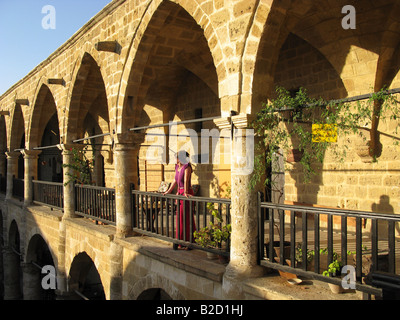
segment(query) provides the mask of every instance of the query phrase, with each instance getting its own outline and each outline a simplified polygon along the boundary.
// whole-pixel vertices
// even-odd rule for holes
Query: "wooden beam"
[[[8,111],[0,111],[0,116],[9,116],[10,114],[10,112]]]

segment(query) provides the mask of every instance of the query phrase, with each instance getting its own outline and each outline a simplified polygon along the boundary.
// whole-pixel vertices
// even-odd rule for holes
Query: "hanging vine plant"
[[[68,180],[64,182],[64,185],[68,185],[70,183],[85,185],[93,185],[92,175],[93,167],[93,162],[87,159],[85,155],[87,151],[87,147],[83,148],[85,149],[79,150],[75,148],[71,148],[70,151],[72,154],[72,159],[70,164],[63,164],[63,168],[69,168],[66,174],[68,176]]]
[[[394,96],[384,89],[371,95],[369,99],[355,102],[331,101],[310,98],[304,88],[300,88],[294,95],[287,90],[278,86],[276,90],[277,98],[264,104],[252,124],[256,134],[260,138],[256,146],[256,152],[254,170],[251,183],[253,189],[261,180],[266,187],[272,183],[271,178],[265,175],[266,168],[271,166],[276,157],[276,153],[280,150],[287,154],[295,148],[305,183],[309,182],[315,173],[315,165],[323,163],[326,151],[330,149],[338,161],[343,162],[349,149],[350,135],[357,135],[368,147],[368,153],[376,162],[377,154],[375,149],[378,144],[376,140],[377,134],[377,122],[388,120],[397,120],[400,115],[399,103]],[[398,137],[393,136],[393,142],[398,145]],[[399,123],[395,127],[395,134],[397,134]],[[345,140],[339,144],[338,137]]]

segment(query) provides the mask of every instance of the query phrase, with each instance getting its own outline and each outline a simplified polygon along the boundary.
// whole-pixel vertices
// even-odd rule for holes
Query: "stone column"
[[[10,199],[12,198],[13,184],[13,176],[17,176],[18,172],[18,159],[20,155],[20,152],[8,152],[6,153],[7,159],[7,182],[6,199]]]
[[[73,174],[72,173],[70,168],[64,166],[63,171],[63,179],[64,185],[63,189],[64,197],[64,213],[63,218],[73,218],[78,216],[75,213],[75,193],[74,184],[75,183],[71,182],[66,185],[65,186],[65,182],[69,181],[70,179],[69,173]],[[73,160],[72,148],[82,148],[83,146],[71,144],[63,144],[58,146],[62,153],[63,160],[63,164],[71,164]]]
[[[231,223],[232,227],[230,257],[230,262],[226,269],[223,282],[223,290],[227,299],[242,299],[241,280],[248,278],[257,277],[263,275],[263,268],[258,265],[258,230],[257,207],[257,190],[250,190],[250,181],[253,173],[255,146],[254,134],[252,130],[247,130],[249,126],[249,120],[247,115],[238,115],[224,121],[215,121],[220,129],[230,127],[233,122],[233,133],[231,167]]]
[[[40,277],[41,271],[37,267],[30,263],[22,263],[23,281],[23,294],[24,300],[41,300],[41,275]]]
[[[69,300],[71,294],[68,290],[67,285],[68,278],[66,268],[66,225],[64,221],[61,221],[59,228],[59,235],[58,242],[59,240],[57,251],[58,249],[57,258],[58,256],[57,275],[57,287],[56,292],[57,300]]]
[[[122,287],[123,287],[122,283],[123,277],[122,278],[123,272],[123,247],[117,243],[113,241],[110,246],[110,286],[109,300],[122,300]]]
[[[8,247],[3,251],[4,267],[4,300],[18,300],[22,299],[22,295],[20,283],[21,283],[20,264],[20,256],[15,253],[12,249]]]
[[[115,138],[114,157],[115,163],[115,173],[116,211],[116,223],[117,225],[116,236],[122,238],[132,234],[132,219],[131,196],[131,183],[137,183],[137,157],[139,149],[139,145],[136,134],[130,134],[128,135],[117,135]]]
[[[22,153],[24,157],[24,162],[25,166],[24,171],[24,202],[25,206],[31,205],[33,200],[33,187],[32,180],[37,179],[38,173],[38,158],[41,151],[33,150],[23,150]]]

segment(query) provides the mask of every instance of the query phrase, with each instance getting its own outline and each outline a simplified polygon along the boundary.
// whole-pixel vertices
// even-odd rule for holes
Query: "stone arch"
[[[386,86],[389,88],[400,69],[400,39],[399,35],[400,31],[400,26],[398,20],[398,15],[400,8],[400,3],[395,2],[390,9],[384,25],[384,32],[382,36],[382,42],[377,69],[376,77],[374,86],[374,90],[378,91]]]
[[[28,263],[36,260],[31,260],[36,257],[35,256],[35,249],[39,247],[41,245],[45,245],[49,250],[51,257],[50,257],[55,267],[58,268],[58,259],[53,247],[57,246],[57,244],[49,242],[46,238],[42,231],[37,227],[35,227],[30,229],[26,237],[28,245],[25,249],[25,261]]]
[[[51,118],[55,113],[57,116],[57,122],[59,122],[58,112],[57,109],[53,94],[49,86],[45,83],[45,79],[42,77],[38,84],[33,105],[33,109],[30,115],[30,119],[29,124],[27,130],[27,148],[30,149],[41,146],[41,142],[44,129]]]
[[[20,148],[25,147],[25,122],[23,112],[20,104],[15,104],[15,106],[12,113],[11,124],[10,136],[8,137],[9,141],[9,151],[13,151]]]
[[[106,298],[105,292],[103,284],[102,278],[95,263],[86,252],[82,252],[75,256],[72,262],[69,273],[68,287],[70,292],[78,291],[79,292],[91,300],[105,300]]]
[[[22,281],[21,254],[21,241],[20,234],[17,223],[14,219],[9,226],[7,248],[5,258],[6,262],[4,278],[5,278],[5,291],[8,296],[4,298],[8,300],[20,300],[23,295]]]
[[[87,105],[94,102],[101,94],[102,104],[102,117],[108,120],[109,118],[109,106],[107,90],[104,81],[104,74],[98,59],[98,54],[94,48],[94,47],[87,43],[84,47],[84,51],[77,59],[72,73],[69,90],[67,96],[67,109],[64,116],[61,135],[63,143],[69,143],[78,138],[79,135],[83,135],[82,132],[77,133],[78,129],[78,120],[83,121],[86,114],[91,105]],[[80,112],[85,114],[82,119]],[[89,83],[96,80],[97,83]],[[90,76],[94,76],[91,80]]]
[[[16,220],[12,220],[9,226],[8,231],[8,241],[7,243],[9,248],[13,248],[16,251],[20,253],[21,245],[21,241],[20,234],[17,221]]]
[[[253,106],[259,106],[262,101],[268,99],[274,90],[273,85],[273,76],[280,50],[290,32],[306,41],[322,54],[326,58],[342,79],[346,90],[349,94],[359,92],[354,86],[354,76],[351,65],[359,63],[359,56],[363,57],[361,65],[368,62],[371,72],[369,76],[371,81],[370,86],[364,86],[362,89],[369,93],[374,83],[374,70],[377,66],[379,51],[376,45],[377,37],[368,32],[367,24],[378,26],[375,35],[383,32],[382,25],[386,24],[385,12],[389,9],[385,6],[379,7],[369,4],[363,8],[363,12],[357,12],[358,27],[354,30],[344,30],[341,25],[343,17],[341,10],[348,3],[344,0],[336,1],[334,6],[323,1],[296,0],[289,2],[280,2],[274,1],[271,6],[265,2],[261,2],[263,10],[258,10],[255,19],[256,23],[252,26],[252,35],[258,39],[259,44],[255,50],[247,50],[245,58],[248,62],[247,69],[254,71],[254,77],[246,77],[246,81],[243,85],[252,95],[251,100]],[[365,74],[360,75],[365,82]]]
[[[167,279],[157,274],[149,274],[136,281],[128,295],[128,300],[137,300],[145,292],[149,290],[156,289],[156,290],[160,289],[164,291],[172,300],[187,300],[184,296],[174,284],[174,283]]]
[[[2,177],[6,177],[7,171],[7,163],[5,154],[7,151],[7,128],[5,118],[4,116],[0,116],[0,175],[2,175]]]
[[[54,261],[53,254],[49,246],[41,234],[37,233],[30,237],[30,239],[27,246],[25,258],[26,262],[24,274],[24,300],[55,300],[56,296],[55,289],[44,290],[42,286],[42,281],[43,277],[41,268],[49,266],[56,268]],[[56,285],[56,279],[53,279],[54,283]]]
[[[3,256],[4,246],[4,232],[3,213],[1,209],[0,210],[0,252],[3,254],[0,254],[0,300],[4,300],[4,260]]]
[[[116,122],[115,126],[117,133],[124,133],[129,129],[133,122],[135,106],[139,104],[143,94],[143,92],[140,88],[143,82],[151,79],[153,75],[145,73],[146,64],[152,49],[155,40],[160,29],[168,19],[170,13],[178,7],[184,10],[195,21],[197,25],[207,26],[211,31],[203,35],[209,49],[212,59],[211,63],[219,68],[216,80],[217,84],[221,81],[226,73],[226,67],[222,55],[222,51],[218,42],[215,45],[215,32],[212,28],[212,24],[205,13],[201,14],[195,14],[196,10],[202,11],[198,4],[191,1],[187,1],[181,5],[172,2],[160,1],[153,1],[147,8],[143,16],[142,22],[138,27],[129,49],[122,74],[117,103],[116,113],[114,118]],[[186,64],[186,67],[203,78],[197,64],[192,61],[189,57],[182,56],[182,62]],[[220,51],[220,55],[215,53]]]

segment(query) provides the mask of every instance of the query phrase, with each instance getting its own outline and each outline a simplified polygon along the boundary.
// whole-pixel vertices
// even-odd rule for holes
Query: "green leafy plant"
[[[216,210],[213,203],[207,203],[207,208],[214,218],[214,222],[209,222],[208,226],[200,229],[199,231],[195,231],[194,234],[195,242],[201,246],[207,248],[219,248],[225,241],[225,243],[229,240],[231,232],[231,225],[229,224],[223,226],[223,220],[217,209]]]
[[[277,98],[263,105],[252,124],[256,134],[260,138],[256,146],[256,152],[254,170],[251,182],[252,190],[261,180],[266,187],[274,183],[270,177],[266,176],[266,168],[271,167],[276,156],[280,149],[285,153],[294,149],[301,155],[300,162],[305,183],[310,182],[317,164],[322,164],[328,147],[342,163],[346,156],[350,143],[337,144],[337,137],[349,140],[349,135],[354,135],[362,139],[370,148],[369,153],[376,159],[379,155],[376,150],[379,143],[377,135],[377,126],[379,122],[387,119],[396,120],[400,115],[400,110],[398,102],[393,95],[384,89],[377,93],[371,95],[369,99],[355,102],[331,101],[310,98],[304,88],[300,88],[296,93],[292,94],[283,88],[276,88]],[[399,138],[393,137],[397,145]],[[397,134],[399,123],[394,130]],[[365,128],[371,126],[370,130]],[[368,141],[368,131],[370,136]]]
[[[331,263],[329,264],[328,269],[323,272],[323,275],[329,277],[335,277],[341,274],[341,271],[343,267],[342,262],[336,259]]]
[[[72,155],[72,161],[68,164],[63,164],[63,168],[69,168],[66,174],[68,176],[68,180],[64,182],[64,185],[68,185],[70,183],[85,185],[93,185],[92,177],[93,165],[92,161],[88,160],[85,155],[86,147],[80,151],[75,148],[71,148],[70,151]]]

